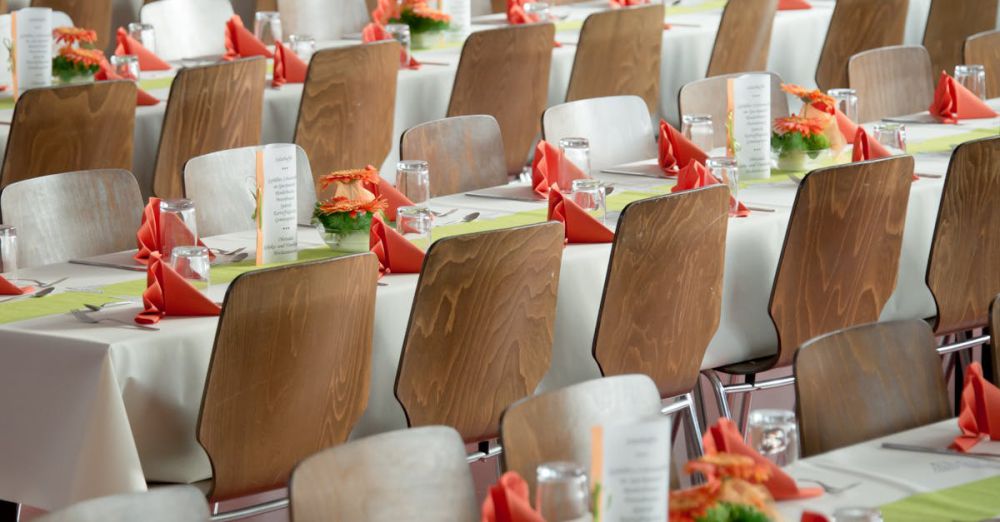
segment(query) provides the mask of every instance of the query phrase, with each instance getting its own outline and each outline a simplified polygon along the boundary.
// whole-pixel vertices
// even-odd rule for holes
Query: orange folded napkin
[[[818,513],[810,511],[803,511],[800,518],[800,522],[829,522],[829,519],[825,515]]]
[[[489,492],[483,503],[481,511],[481,522],[545,522],[541,515],[531,507],[528,486],[525,480],[516,472],[503,473],[498,483],[490,487]]]
[[[379,270],[381,275],[392,273],[420,273],[424,259],[425,253],[387,224],[380,217],[375,216],[372,221],[370,232],[370,249],[378,258],[380,266]]]
[[[399,4],[398,0],[378,0],[376,8],[371,13],[371,18],[376,24],[381,26],[389,23],[389,19],[398,18],[399,16]]]
[[[558,221],[564,224],[564,233],[567,243],[606,243],[614,241],[614,233],[571,199],[567,199],[560,191],[557,183],[551,187],[548,193],[548,221]]]
[[[222,309],[213,302],[179,274],[166,262],[162,259],[159,253],[153,252],[147,270],[147,289],[143,292],[144,311],[135,317],[135,322],[142,324],[156,324],[165,316],[218,316]]]
[[[133,258],[147,264],[153,253],[162,254],[162,240],[161,233],[162,227],[160,207],[160,198],[151,197],[143,213],[140,227],[137,233],[138,251]],[[179,220],[176,216],[168,213],[168,219]],[[205,246],[199,239],[196,245]],[[193,239],[192,235],[186,243],[190,244]],[[210,258],[214,259],[215,255],[210,253]]]
[[[887,150],[885,146],[871,138],[864,129],[859,127],[855,134],[853,142],[852,161],[854,162],[891,157],[892,153]]]
[[[973,93],[944,71],[942,71],[932,104],[929,109],[930,114],[940,122],[954,124],[961,120],[967,119],[990,118],[998,116],[997,112],[987,105]]]
[[[707,161],[708,155],[689,140],[682,134],[662,119],[660,123],[659,146],[659,165],[666,175],[674,175],[684,166],[689,164],[693,160],[703,164]]]
[[[230,61],[240,58],[244,58],[258,56],[263,56],[267,58],[273,58],[273,54],[269,51],[264,43],[253,35],[244,25],[239,15],[233,15],[232,19],[226,22],[225,35],[225,41],[226,53],[222,59]]]
[[[9,296],[25,295],[34,291],[34,287],[19,287],[12,283],[1,275],[0,276],[0,295]]]
[[[649,3],[649,0],[609,0],[609,3],[612,8],[628,7],[633,6],[645,5]]]
[[[115,72],[110,64],[106,59],[102,59],[99,65],[100,69],[94,76],[95,81],[116,80],[122,80],[123,78]],[[136,102],[138,106],[150,106],[159,104],[160,100],[150,94],[137,86],[137,100]]]
[[[363,183],[364,188],[374,194],[376,198],[380,196],[384,197],[388,201],[388,206],[385,212],[386,218],[391,221],[395,221],[397,209],[402,206],[411,206],[415,204],[412,201],[376,172],[372,174],[372,178],[377,179],[377,183],[367,179]],[[375,168],[368,166],[373,170]]]
[[[369,43],[393,39],[392,35],[388,33],[382,25],[374,22],[366,25],[362,31],[362,39],[363,43]],[[411,53],[406,68],[413,70],[420,69],[421,63],[415,59]],[[406,50],[401,48],[401,63],[405,58]]]
[[[963,434],[955,439],[951,447],[961,452],[968,452],[986,436],[993,440],[1000,440],[1000,389],[985,379],[980,363],[974,362],[967,368],[961,398],[961,404],[958,424]]]
[[[812,7],[810,3],[806,0],[779,0],[778,10],[796,10],[811,9]]]
[[[677,183],[670,190],[674,193],[719,184],[722,182],[715,178],[703,164],[696,160],[692,160],[677,173]],[[741,202],[738,203],[737,217],[746,217],[750,215],[750,210]]]
[[[516,25],[531,23],[535,23],[539,21],[538,15],[530,15],[525,12],[523,6],[525,0],[508,0],[507,5],[507,19],[509,24]]]
[[[549,187],[561,181],[565,185],[570,185],[573,180],[590,178],[573,163],[563,160],[563,155],[560,149],[541,139],[536,148],[532,166],[532,184],[534,191],[540,195],[545,196],[549,193]],[[560,168],[567,168],[567,172],[560,173]]]
[[[810,498],[823,495],[823,489],[818,487],[810,488],[799,488],[794,479],[784,472],[775,464],[758,453],[744,442],[744,438],[731,420],[722,418],[706,432],[703,438],[704,451],[706,455],[714,455],[718,453],[728,453],[747,456],[753,459],[757,465],[766,466],[770,471],[770,479],[764,484],[776,501]]]
[[[276,88],[288,83],[304,83],[307,75],[308,65],[293,52],[288,49],[280,42],[276,42],[275,47],[272,86]]]
[[[119,27],[117,31],[117,46],[115,52],[116,55],[134,55],[138,57],[140,70],[145,71],[163,71],[170,70],[171,66],[142,45],[142,44],[130,36],[124,28]]]

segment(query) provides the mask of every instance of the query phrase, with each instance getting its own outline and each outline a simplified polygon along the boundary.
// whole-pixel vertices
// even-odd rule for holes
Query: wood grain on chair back
[[[987,79],[987,98],[993,98],[1000,97],[1000,29],[981,33],[971,36],[965,41],[964,55],[966,64],[979,64],[985,66]]]
[[[747,73],[733,73],[690,82],[682,87],[679,94],[679,108],[681,116],[699,114],[706,114],[712,116],[713,130],[713,140],[715,147],[725,147],[727,143],[726,123],[728,118],[728,80],[741,76]],[[783,80],[778,74],[767,72],[753,72],[752,74],[765,74],[771,77],[770,99],[771,103],[771,119],[788,116],[789,112],[788,96],[781,88]]]
[[[458,236],[440,240],[431,245],[420,276],[400,361],[395,390],[411,426],[441,424],[455,427],[466,442],[477,442],[497,437],[500,413],[512,403],[532,393],[550,366],[557,291],[563,246],[562,224],[550,223]]]
[[[115,495],[84,501],[59,511],[36,518],[36,522],[124,522],[141,520],[145,522],[209,522],[210,518],[208,505],[204,497],[198,489],[191,485],[157,487],[146,492]]]
[[[990,313],[990,322],[991,346],[995,347],[1000,346],[1000,294],[991,302]],[[993,384],[1000,382],[1000,358],[995,355],[992,357],[993,367]]]
[[[308,156],[316,179],[332,171],[363,167],[369,164],[380,167],[391,149],[400,47],[393,41],[322,50],[313,55],[305,84],[297,121],[294,142],[303,148]]]
[[[212,462],[214,483],[212,499],[233,498],[285,486],[294,466],[306,456],[345,441],[366,407],[370,380],[375,293],[379,267],[374,254],[366,254],[250,272],[240,276],[229,286],[219,323],[197,427],[198,439]]]
[[[96,49],[107,49],[111,36],[112,0],[31,0],[30,7],[45,7],[66,13],[72,20],[76,27],[94,30],[97,34]]]
[[[774,18],[777,10],[778,0],[744,0],[737,2],[730,2],[726,5],[719,27],[706,76],[710,77],[734,73],[767,70],[769,49]]]
[[[580,35],[565,101],[571,101],[617,95],[635,95],[643,98],[650,113],[657,113],[659,103],[660,65],[664,11],[662,3],[609,10],[589,15],[584,22]]]
[[[505,410],[501,423],[502,459],[505,471],[516,471],[528,482],[530,494],[534,496],[537,466],[545,462],[560,461],[574,462],[588,469],[591,461],[591,428],[596,425],[658,415],[660,408],[660,397],[655,384],[646,375],[624,375],[593,380],[568,386],[519,401]]]
[[[503,143],[498,123],[492,116],[484,115],[452,117],[420,124],[405,131],[401,137],[400,160],[426,160],[429,164],[431,198],[507,184],[508,180]]]
[[[73,259],[117,252],[135,247],[135,235],[140,223],[143,204],[136,178],[129,172],[124,170],[93,170],[52,175],[14,183],[4,189],[0,200],[3,222],[16,227],[19,238],[19,264],[24,267],[48,265]]]
[[[541,116],[547,104],[549,75],[554,37],[554,25],[548,23],[520,25],[474,32],[465,40],[453,87],[447,116],[487,114],[497,119],[503,139],[507,172],[511,174],[519,173],[526,162],[539,132]]]
[[[637,201],[627,206],[621,214],[612,250],[593,346],[594,355],[604,375],[640,373],[652,377],[663,397],[671,397],[690,392],[697,382],[704,354],[719,325],[721,310],[722,287],[730,193],[726,187],[718,186]],[[672,260],[670,270],[664,270],[664,260]]]
[[[362,522],[434,521],[449,522],[472,522],[480,520],[474,486],[462,439],[454,429],[441,426],[427,426],[378,434],[325,450],[306,459],[295,468],[290,487],[291,516],[297,522],[355,521]]]
[[[951,418],[944,380],[934,338],[927,324],[919,319],[858,326],[833,332],[805,343],[798,351],[794,361],[797,412],[803,457],[807,457]]]
[[[879,120],[886,117],[907,115],[927,110],[933,100],[935,76],[932,71],[930,58],[926,50],[920,46],[892,46],[867,51],[854,55],[850,60],[848,65],[850,88],[856,89],[859,97],[859,120],[865,122]]]
[[[266,62],[262,57],[257,57],[212,65],[181,69],[172,84],[164,118],[154,171],[153,186],[154,193],[161,198],[178,198],[184,196],[183,167],[189,159],[212,152],[260,144],[265,68]]]
[[[278,0],[256,0],[255,2],[254,11],[257,12],[278,11]]]
[[[11,183],[50,174],[93,169],[132,169],[132,162],[136,90],[135,83],[127,81],[115,81],[60,87],[32,89],[22,93],[15,107],[0,178],[0,189]]]
[[[816,83],[823,90],[848,87],[848,61],[855,54],[872,49],[902,44],[910,0],[838,0],[835,5],[816,73]]]
[[[780,366],[791,364],[796,349],[809,339],[843,328],[877,321],[886,302],[895,289],[907,206],[911,186],[914,161],[912,155],[821,169],[808,174],[800,185],[792,211],[770,299],[769,312],[778,334],[779,348],[775,365]]]
[[[987,326],[989,303],[1000,291],[1000,266],[997,262],[1000,257],[1000,136],[961,144],[953,152],[943,190],[928,263],[926,281],[936,302],[938,311],[934,329],[936,335],[943,335]]]
[[[998,0],[931,0],[930,8],[924,34],[923,45],[930,54],[934,72],[938,74],[943,70],[953,75],[955,65],[964,63],[963,51],[966,38],[980,32],[996,29]]]
[[[650,119],[648,107],[641,97],[628,95],[594,98],[569,102],[550,107],[543,113],[542,130],[544,139],[553,144],[558,144],[560,139],[571,137],[585,137],[589,140],[591,172],[596,172],[604,168],[657,157],[656,135]]]

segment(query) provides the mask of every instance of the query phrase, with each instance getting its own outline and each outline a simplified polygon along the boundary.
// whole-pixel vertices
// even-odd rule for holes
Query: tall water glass
[[[574,463],[566,462],[549,462],[538,466],[536,472],[537,481],[536,492],[536,507],[542,518],[548,522],[561,522],[591,520],[590,511],[591,506],[587,474],[582,467]]]
[[[529,20],[534,19],[540,22],[547,22],[552,20],[551,9],[551,5],[547,2],[524,2],[522,7]]]
[[[210,257],[208,248],[200,246],[178,246],[172,249],[170,257],[170,264],[178,274],[197,288],[204,289],[208,287],[210,283]]]
[[[598,219],[605,223],[607,217],[605,188],[599,180],[587,178],[589,179],[578,179],[572,181],[572,192],[571,197],[574,202],[587,212],[596,213]]]
[[[411,35],[409,26],[405,24],[389,24],[385,26],[386,31],[400,44],[403,50],[400,56],[400,65],[402,69],[408,67],[411,60]]]
[[[194,202],[188,199],[168,199],[160,201],[160,230],[162,254],[166,259],[170,257],[174,248],[182,246],[197,246],[198,237]]]
[[[905,125],[900,123],[886,122],[874,125],[872,135],[873,139],[887,148],[893,155],[906,154],[907,138]]]
[[[110,57],[110,62],[116,74],[120,76],[124,79],[138,81],[140,77],[140,64],[137,56],[133,55],[114,55]]]
[[[303,34],[294,34],[289,36],[289,41],[292,52],[308,63],[317,49],[316,41],[312,36]]]
[[[398,232],[411,242],[419,241],[423,240],[429,242],[434,219],[433,213],[426,207],[414,206],[402,206],[397,209],[397,214],[396,227]]]
[[[589,178],[590,174],[590,151],[589,142],[586,138],[574,137],[567,137],[559,140],[559,145],[562,156],[556,181],[561,191],[565,192],[569,192],[572,186],[573,174],[573,166]]]
[[[827,94],[834,99],[837,109],[841,111],[847,118],[854,122],[858,122],[858,97],[855,89],[843,88],[829,89]]]
[[[834,522],[882,522],[883,518],[880,510],[872,508],[860,507],[846,507],[837,509],[834,513]]]
[[[954,77],[958,83],[964,86],[982,100],[986,100],[986,71],[983,65],[956,65]]]
[[[735,158],[725,157],[711,157],[706,162],[706,166],[712,175],[722,183],[727,185],[731,191],[730,206],[730,216],[736,216],[738,212],[739,200],[739,173],[738,164]]]
[[[153,53],[157,53],[156,49],[155,30],[153,25],[142,23],[128,23],[128,32],[131,37],[143,45],[148,50]]]
[[[15,227],[8,225],[0,225],[0,273],[14,273],[17,269],[17,259],[18,255],[16,231]]]
[[[255,15],[254,35],[266,45],[272,45],[276,42],[282,41],[282,26],[279,12],[274,11],[258,11]]]
[[[797,460],[799,453],[799,443],[796,420],[794,412],[783,410],[760,409],[750,412],[746,436],[747,443],[763,456],[781,467],[786,466]]]
[[[711,115],[705,114],[693,114],[691,115],[684,115],[682,119],[682,131],[683,135],[699,148],[703,151],[711,151],[714,147],[714,132],[713,123]]]
[[[396,188],[404,194],[415,204],[420,205],[426,203],[430,198],[429,175],[429,166],[426,161],[414,160],[408,160],[406,161],[400,161],[397,166]]]

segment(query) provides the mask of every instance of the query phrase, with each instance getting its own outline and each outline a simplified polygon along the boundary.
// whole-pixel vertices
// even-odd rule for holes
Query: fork
[[[815,479],[799,478],[796,481],[814,483],[821,487],[825,493],[836,495],[844,492],[860,485],[862,482],[856,482],[842,486],[834,486]]]
[[[72,310],[71,313],[79,321],[90,324],[97,324],[103,322],[110,322],[122,325],[126,327],[131,327],[143,330],[152,331],[159,331],[159,329],[154,327],[139,324],[122,320],[111,318],[103,318],[99,319],[89,316],[85,310]]]
[[[217,255],[232,256],[240,253],[247,249],[245,247],[242,247],[229,251],[221,249],[211,249],[211,253],[212,252]]]
[[[456,209],[451,209],[443,212],[439,212],[433,211],[431,212],[434,216],[439,218],[448,216],[458,211],[460,209],[454,208]]]
[[[65,281],[69,278],[67,276],[49,283],[45,283],[38,280],[27,278],[14,278],[14,280],[20,281],[24,281],[36,284],[40,289],[48,288]]]

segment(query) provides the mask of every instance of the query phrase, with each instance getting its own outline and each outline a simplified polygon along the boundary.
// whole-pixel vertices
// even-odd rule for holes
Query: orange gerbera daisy
[[[421,3],[412,7],[412,11],[416,16],[442,22],[450,22],[451,19],[449,15],[438,10],[431,8],[424,3]]]
[[[721,488],[721,481],[711,479],[706,483],[700,486],[669,492],[669,522],[693,522],[697,519],[706,515],[707,511],[716,504]]]
[[[825,107],[816,107],[822,110],[831,109],[827,112],[832,112],[832,108],[836,105],[833,98],[819,90],[810,90],[795,84],[782,84],[782,90],[800,99],[803,103],[812,104],[818,104]]]
[[[349,213],[352,218],[356,218],[359,214],[366,213],[373,213],[384,210],[388,207],[388,201],[383,197],[380,196],[370,201],[351,200],[345,197],[335,197],[321,203],[318,210],[321,214],[328,215],[340,213]]]
[[[707,455],[686,464],[684,469],[689,473],[700,472],[710,479],[738,479],[762,484],[770,478],[770,470],[764,466],[757,465],[753,459],[747,456],[725,453],[719,453],[714,455]]]
[[[373,166],[369,165],[362,169],[351,169],[332,172],[320,178],[320,189],[325,189],[333,183],[346,183],[354,181],[368,181],[377,179],[378,171]]]
[[[816,135],[823,134],[826,124],[823,120],[816,118],[808,118],[800,116],[791,116],[784,118],[776,118],[774,124],[774,129],[776,133],[782,135],[794,132],[802,134],[802,136],[807,138]]]
[[[99,67],[102,61],[105,59],[102,51],[93,49],[85,49],[73,47],[64,47],[59,50],[59,55],[71,63],[88,67]]]
[[[70,45],[77,43],[94,43],[97,39],[97,35],[96,31],[82,28],[72,27],[58,27],[53,30],[53,35],[57,43],[64,43]]]

